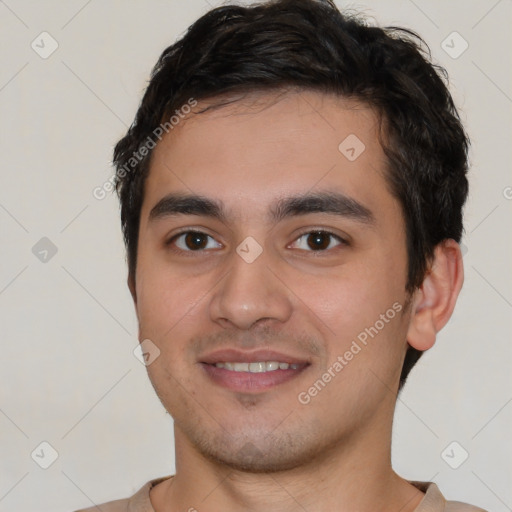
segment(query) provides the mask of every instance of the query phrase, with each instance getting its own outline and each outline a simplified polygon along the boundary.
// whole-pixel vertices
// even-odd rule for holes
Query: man
[[[134,301],[149,377],[164,407],[174,419],[176,474],[147,482],[133,497],[101,505],[102,511],[354,511],[409,512],[482,510],[460,502],[447,502],[434,482],[409,482],[391,470],[391,430],[396,397],[418,356],[433,346],[437,333],[449,320],[464,280],[461,255],[462,211],[467,195],[467,138],[441,74],[421,48],[422,41],[410,31],[366,26],[363,20],[341,14],[330,0],[280,0],[252,6],[223,6],[207,13],[174,45],[165,50],[156,65],[134,123],[115,149],[116,181],[129,266],[128,285]]]

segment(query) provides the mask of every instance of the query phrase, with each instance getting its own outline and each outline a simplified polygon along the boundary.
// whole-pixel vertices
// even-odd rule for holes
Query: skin
[[[410,306],[391,319],[306,406],[296,398],[327,371],[365,328],[372,326],[395,303],[406,305],[406,274],[407,264],[405,226],[398,201],[389,192],[385,179],[386,160],[378,139],[377,116],[372,109],[353,101],[311,91],[254,94],[218,109],[190,116],[162,139],[153,152],[141,213],[136,274],[128,279],[139,322],[139,340],[151,339],[161,353],[146,369],[161,402],[175,421],[176,475],[152,488],[150,497],[156,512],[185,510],[232,511],[413,511],[425,495],[391,469],[391,429],[401,367],[408,343],[420,350],[428,350],[450,317],[464,279],[459,244],[449,239],[436,248],[434,261],[422,285],[411,298]],[[206,352],[229,347],[245,350],[267,348],[294,355],[311,363],[298,377],[261,392],[235,392],[211,382],[199,363]],[[337,191],[357,200],[375,215],[374,225],[322,212],[286,218],[276,223],[268,220],[269,207],[277,198],[320,191]],[[149,218],[150,210],[170,192],[191,193],[222,201],[228,214],[226,223],[206,216],[184,215]],[[349,161],[337,148],[349,134],[356,134],[366,148],[355,161]],[[263,252],[251,263],[247,263],[235,250],[248,235],[256,239]],[[182,228],[205,232],[204,249],[193,251],[185,236],[166,244]],[[325,249],[317,251],[309,231],[326,230],[349,241],[347,245],[325,234]],[[201,101],[195,111],[208,104]]]

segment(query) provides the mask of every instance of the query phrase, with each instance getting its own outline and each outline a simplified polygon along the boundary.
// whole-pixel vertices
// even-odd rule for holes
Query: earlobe
[[[421,286],[416,292],[411,307],[411,317],[407,337],[409,345],[421,351],[427,350],[434,345],[437,333],[445,326],[452,314],[464,279],[462,256],[459,245],[455,240],[447,239],[436,246],[433,260]]]

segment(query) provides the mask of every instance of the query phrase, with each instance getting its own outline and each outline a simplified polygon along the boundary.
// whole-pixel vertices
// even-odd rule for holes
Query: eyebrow
[[[347,218],[368,225],[375,225],[375,217],[372,211],[354,199],[343,194],[326,191],[293,196],[277,199],[271,206],[269,213],[269,221],[276,223],[286,218],[314,213],[332,214]],[[217,200],[198,195],[178,193],[170,193],[158,201],[149,214],[149,221],[180,215],[192,215],[210,217],[227,224],[228,215],[222,201]]]

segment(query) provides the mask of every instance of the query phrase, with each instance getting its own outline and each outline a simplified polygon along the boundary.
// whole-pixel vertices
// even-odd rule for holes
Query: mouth
[[[309,361],[291,356],[270,351],[244,352],[229,349],[229,350],[218,351],[202,358],[200,363],[208,379],[217,385],[238,392],[252,393],[265,391],[296,378],[310,365]]]
[[[292,369],[294,370],[299,369],[301,365],[292,363],[272,361],[258,362],[229,362],[221,362],[215,363],[215,367],[220,368],[224,368],[229,371],[242,372],[259,373],[280,370],[278,369],[285,370]]]

